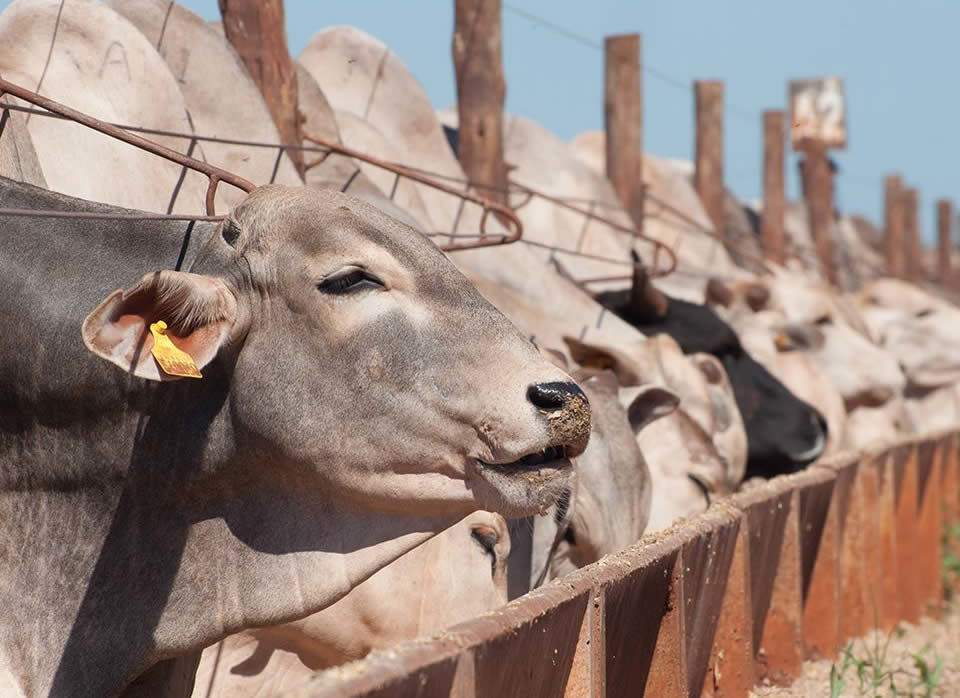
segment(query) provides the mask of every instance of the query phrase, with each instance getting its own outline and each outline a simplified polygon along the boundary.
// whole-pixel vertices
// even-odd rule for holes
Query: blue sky
[[[623,0],[503,0],[504,56],[508,111],[533,118],[567,140],[583,130],[602,128],[603,36],[638,31],[644,40],[645,149],[660,155],[693,159],[692,79],[723,79],[726,84],[725,138],[727,186],[743,199],[758,197],[761,189],[761,110],[785,107],[788,79],[834,74],[845,77],[848,101],[848,148],[833,153],[842,170],[837,183],[840,209],[861,212],[880,223],[882,212],[882,176],[896,171],[921,192],[921,225],[929,239],[934,232],[933,205],[938,196],[960,197],[960,182],[953,163],[960,155],[960,138],[955,124],[960,108],[957,74],[960,3],[956,0],[808,0],[788,3],[769,0],[669,0],[651,3]],[[450,50],[454,0],[286,0],[288,40],[295,56],[318,29],[331,24],[352,24],[384,40],[420,80],[437,108],[450,106],[456,98]],[[220,17],[216,0],[187,0],[184,4],[208,19]],[[515,10],[536,15],[587,40],[576,41],[527,18]],[[793,158],[788,167],[788,193],[797,195]]]

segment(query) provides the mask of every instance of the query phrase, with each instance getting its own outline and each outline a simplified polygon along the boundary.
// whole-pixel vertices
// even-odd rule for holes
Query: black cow
[[[795,397],[784,385],[746,352],[732,328],[708,307],[670,297],[654,288],[636,254],[632,289],[599,293],[595,298],[598,302],[647,335],[668,334],[677,342],[685,353],[705,352],[716,356],[723,364],[729,376],[748,437],[747,477],[757,476],[768,477],[799,470],[817,458],[823,451],[826,441],[827,429],[825,420],[813,407]]]

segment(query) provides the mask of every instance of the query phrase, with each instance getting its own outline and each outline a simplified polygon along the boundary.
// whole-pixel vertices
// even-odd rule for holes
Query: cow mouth
[[[545,468],[556,469],[563,469],[571,467],[571,462],[567,454],[569,448],[565,445],[554,445],[524,456],[514,461],[503,463],[490,463],[476,458],[478,464],[484,468],[499,471],[505,474],[528,472]]]
[[[545,513],[552,504],[570,487],[575,472],[571,455],[579,452],[575,446],[565,444],[549,446],[508,462],[489,462],[473,458],[476,479],[473,488],[478,499],[486,509],[499,512],[508,518],[516,518]]]

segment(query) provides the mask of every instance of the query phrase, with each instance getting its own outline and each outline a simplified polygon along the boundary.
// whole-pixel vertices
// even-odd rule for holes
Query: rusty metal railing
[[[257,186],[240,176],[192,157],[195,147],[201,143],[211,143],[278,150],[270,180],[274,182],[284,153],[290,150],[316,152],[321,155],[307,167],[316,166],[333,152],[371,164],[394,174],[397,179],[406,178],[460,199],[457,223],[465,204],[469,202],[482,208],[479,233],[441,232],[426,232],[430,236],[468,239],[472,241],[440,245],[446,251],[464,250],[512,243],[522,238],[523,225],[509,208],[468,191],[459,191],[410,168],[377,159],[343,145],[308,136],[315,146],[269,143],[209,136],[107,122],[88,115],[8,81],[0,79],[0,100],[6,93],[34,106],[1,103],[1,109],[75,122],[133,146],[181,165],[182,169],[171,196],[166,214],[44,211],[20,209],[0,209],[4,215],[111,219],[220,220],[215,211],[215,199],[218,183],[223,181],[249,193]],[[208,178],[205,216],[188,216],[171,214],[187,170],[195,170]],[[137,134],[183,139],[189,142],[186,155]],[[504,234],[487,232],[491,212],[508,229]]]
[[[123,128],[88,115],[8,81],[0,78],[0,99],[8,94],[41,108],[45,111],[82,125],[145,151],[181,165],[184,170],[189,169],[204,174],[208,180],[206,196],[206,212],[208,216],[215,216],[214,200],[219,182],[223,181],[248,193],[256,187],[253,183],[235,174],[183,154],[130,132]]]
[[[395,194],[400,180],[407,179],[459,198],[460,202],[452,233],[432,233],[436,235],[446,235],[452,238],[461,237],[475,238],[475,242],[471,243],[447,244],[440,247],[445,251],[454,251],[512,243],[522,239],[523,225],[512,209],[473,193],[468,190],[460,191],[444,184],[434,177],[413,168],[379,159],[349,147],[304,133],[304,139],[318,146],[325,151],[316,159],[306,164],[308,170],[324,162],[330,154],[335,153],[373,165],[394,175],[390,198]],[[479,234],[460,234],[455,231],[464,207],[468,201],[480,206],[482,210]],[[511,231],[505,235],[487,233],[486,226],[491,212]]]

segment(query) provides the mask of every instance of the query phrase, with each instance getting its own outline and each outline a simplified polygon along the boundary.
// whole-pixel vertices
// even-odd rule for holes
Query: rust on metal
[[[257,188],[253,183],[239,176],[217,167],[193,158],[137,135],[115,125],[95,118],[8,81],[0,78],[0,98],[8,94],[62,117],[80,124],[145,151],[159,156],[205,175],[208,179],[208,188],[206,197],[207,215],[215,215],[214,198],[218,183],[223,181],[248,193]]]

